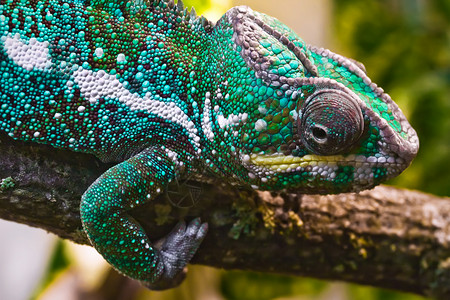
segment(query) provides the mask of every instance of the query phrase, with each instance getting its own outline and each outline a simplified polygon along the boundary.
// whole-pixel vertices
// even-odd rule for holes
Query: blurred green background
[[[257,6],[294,28],[308,43],[316,42],[338,53],[356,59],[364,64],[371,79],[389,93],[402,109],[412,125],[417,130],[421,144],[419,153],[411,167],[400,176],[388,183],[444,196],[450,196],[450,157],[449,153],[450,145],[450,0],[368,0],[362,1],[344,0],[292,1],[284,0],[278,1],[184,0],[185,6],[194,6],[197,12],[215,20],[229,8],[238,4],[247,4],[258,10]],[[134,299],[278,299],[362,299],[373,300],[384,299],[425,299],[418,296],[349,284],[324,282],[318,280],[235,271],[227,272],[200,266],[191,266],[187,282],[179,288],[165,292],[138,291]],[[49,271],[36,297],[45,299],[43,291],[57,274],[71,264],[64,249],[64,244],[59,243]],[[300,30],[295,26],[301,23]]]

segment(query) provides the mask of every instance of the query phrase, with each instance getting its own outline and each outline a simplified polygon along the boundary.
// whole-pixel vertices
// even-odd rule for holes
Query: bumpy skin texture
[[[227,12],[215,25],[183,9],[182,5],[164,0],[147,1],[17,0],[0,0],[0,129],[15,138],[93,154],[105,161],[121,162],[97,179],[82,197],[81,214],[84,227],[93,245],[116,269],[152,288],[166,288],[177,284],[183,276],[182,270],[193,255],[206,234],[207,226],[196,219],[187,226],[180,222],[159,250],[155,248],[139,224],[128,215],[128,211],[164,192],[168,183],[180,177],[206,173],[220,180],[264,190],[295,190],[307,193],[337,193],[367,189],[402,172],[411,162],[418,150],[418,138],[396,104],[366,76],[361,64],[326,50],[310,46],[278,20],[245,7],[236,7]]]

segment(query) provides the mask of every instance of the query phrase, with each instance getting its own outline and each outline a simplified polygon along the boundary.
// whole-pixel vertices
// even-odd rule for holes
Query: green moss
[[[15,182],[13,178],[12,177],[8,177],[3,179],[0,181],[0,192],[5,191],[14,187],[15,186]]]

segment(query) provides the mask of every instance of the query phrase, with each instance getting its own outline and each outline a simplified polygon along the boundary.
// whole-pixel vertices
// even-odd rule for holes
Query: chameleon
[[[277,19],[243,6],[233,7],[214,23],[185,8],[181,1],[157,0],[0,0],[0,130],[12,138],[94,155],[102,161],[116,163],[86,189],[81,199],[80,214],[83,228],[96,250],[118,271],[152,289],[168,288],[179,284],[184,269],[206,236],[208,225],[196,217],[189,223],[179,222],[160,245],[156,245],[129,212],[165,192],[169,183],[188,176],[207,174],[214,179],[257,190],[290,191],[313,194],[325,194],[362,191],[400,174],[411,162],[418,151],[419,143],[417,135],[396,103],[368,77],[363,64],[328,50],[310,45]]]

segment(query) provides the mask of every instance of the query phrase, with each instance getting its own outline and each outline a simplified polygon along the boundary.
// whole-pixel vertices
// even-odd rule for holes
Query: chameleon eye
[[[300,132],[303,143],[307,149],[316,154],[321,155],[332,155],[340,153],[349,148],[357,142],[361,136],[364,130],[364,124],[361,110],[356,101],[349,95],[343,92],[335,90],[321,90],[308,98],[304,103],[300,111]]]

